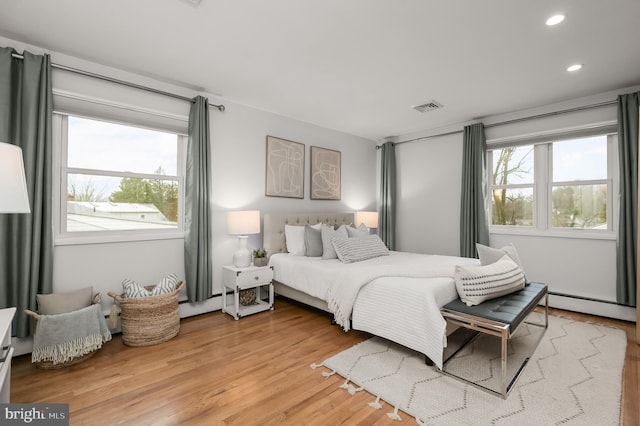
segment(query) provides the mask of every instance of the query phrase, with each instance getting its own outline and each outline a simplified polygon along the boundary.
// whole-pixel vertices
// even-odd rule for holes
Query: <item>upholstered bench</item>
[[[501,378],[500,391],[493,390],[446,371],[446,363],[454,357],[462,348],[445,360],[442,371],[443,373],[464,381],[477,387],[506,399],[508,395],[539,343],[544,334],[543,330],[530,353],[519,367],[511,380],[507,382],[507,348],[509,340],[526,318],[544,298],[544,324],[527,323],[536,326],[547,328],[548,324],[548,300],[547,285],[540,283],[528,283],[522,290],[472,306],[468,306],[459,299],[453,301],[445,305],[441,310],[443,317],[450,323],[475,331],[474,336],[463,346],[467,345],[481,333],[496,336],[501,339]]]

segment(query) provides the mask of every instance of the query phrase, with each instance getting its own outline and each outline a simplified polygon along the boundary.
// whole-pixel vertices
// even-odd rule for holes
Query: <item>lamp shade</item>
[[[260,233],[260,212],[256,210],[251,211],[233,211],[227,212],[227,229],[229,234],[238,235],[238,248],[234,253],[233,258],[235,267],[249,267],[251,260],[251,253],[247,247],[247,234],[253,234]]]
[[[257,209],[252,211],[233,211],[227,212],[227,229],[229,234],[238,235],[244,235],[260,233],[260,213]]]
[[[0,213],[30,213],[30,209],[28,196],[26,182],[22,151],[19,147],[11,144],[0,142]]]
[[[356,226],[357,226],[363,223],[367,228],[378,228],[378,212],[364,211],[357,211],[356,214],[356,218],[355,222]]]

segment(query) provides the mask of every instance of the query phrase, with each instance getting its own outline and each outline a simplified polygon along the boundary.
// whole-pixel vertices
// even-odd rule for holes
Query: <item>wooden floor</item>
[[[39,370],[31,365],[29,355],[18,357],[12,361],[11,401],[15,403],[69,403],[71,425],[156,425],[275,424],[279,423],[331,425],[346,424],[385,425],[416,424],[414,419],[402,413],[402,422],[390,420],[385,414],[393,409],[386,405],[380,411],[368,407],[373,398],[364,391],[352,396],[338,386],[344,380],[337,375],[326,378],[309,366],[370,337],[359,332],[344,333],[338,326],[330,326],[328,315],[278,298],[275,311],[261,313],[235,321],[228,315],[216,312],[182,320],[180,334],[170,341],[153,347],[131,348],[123,345],[118,334],[92,358],[80,364],[57,370]],[[639,346],[635,340],[635,324],[560,311],[555,314],[571,315],[580,320],[591,321],[616,326],[627,331],[628,343],[623,380],[623,425],[640,425],[638,409]]]

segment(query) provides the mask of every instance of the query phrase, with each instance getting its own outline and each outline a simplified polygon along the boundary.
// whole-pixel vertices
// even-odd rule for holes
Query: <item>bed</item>
[[[441,369],[443,349],[446,345],[446,322],[440,313],[441,307],[458,297],[453,277],[454,265],[477,265],[479,260],[447,256],[425,255],[410,253],[392,252],[388,255],[353,263],[343,263],[337,259],[324,260],[320,257],[295,256],[288,253],[285,238],[285,225],[302,226],[322,223],[334,227],[353,224],[354,215],[349,213],[264,213],[264,238],[263,245],[269,255],[269,263],[274,269],[274,286],[277,294],[332,313],[337,322],[346,331],[353,328],[385,338],[422,353]]]

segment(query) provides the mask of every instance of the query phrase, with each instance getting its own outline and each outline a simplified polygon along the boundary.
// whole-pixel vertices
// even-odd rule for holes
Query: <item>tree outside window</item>
[[[491,193],[491,223],[495,226],[518,227],[531,227],[539,229],[567,229],[612,230],[608,218],[610,205],[612,173],[609,169],[609,157],[615,153],[615,135],[599,135],[535,144],[510,146],[489,150]],[[534,158],[541,163],[536,165]]]
[[[533,145],[523,147],[511,147],[493,150],[492,197],[492,225],[533,226],[534,198],[533,185],[534,181],[533,172]]]

